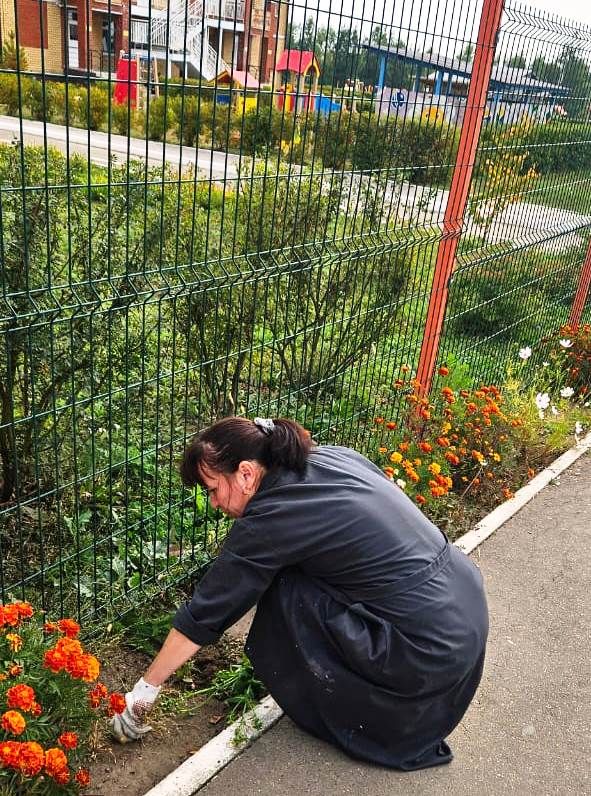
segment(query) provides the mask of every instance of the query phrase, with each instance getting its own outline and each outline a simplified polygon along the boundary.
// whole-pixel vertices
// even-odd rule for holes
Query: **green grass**
[[[524,200],[529,203],[565,209],[587,215],[591,215],[591,172],[577,171],[542,175],[533,183],[531,191]]]

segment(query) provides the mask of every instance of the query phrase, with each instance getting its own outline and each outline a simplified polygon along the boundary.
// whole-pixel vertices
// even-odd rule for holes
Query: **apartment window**
[[[107,17],[103,16],[102,21],[102,44],[103,52],[108,53],[113,53],[115,46],[115,21]]]

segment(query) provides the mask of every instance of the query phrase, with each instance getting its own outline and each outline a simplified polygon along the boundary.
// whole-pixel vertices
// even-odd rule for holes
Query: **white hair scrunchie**
[[[256,417],[253,421],[256,426],[266,435],[271,435],[275,429],[274,421],[270,418],[264,418]]]

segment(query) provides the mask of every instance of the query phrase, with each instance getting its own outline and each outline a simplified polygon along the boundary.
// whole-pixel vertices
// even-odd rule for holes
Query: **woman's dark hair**
[[[221,420],[199,433],[186,449],[180,467],[180,472],[183,483],[187,486],[204,485],[202,478],[202,466],[215,472],[230,474],[237,470],[240,462],[246,460],[256,461],[269,470],[283,468],[303,474],[308,456],[315,445],[308,432],[298,423],[289,419],[259,420],[255,421],[238,417],[229,417]]]

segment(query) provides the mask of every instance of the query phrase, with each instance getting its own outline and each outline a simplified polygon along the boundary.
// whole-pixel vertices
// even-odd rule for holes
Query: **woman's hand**
[[[132,690],[125,695],[126,709],[120,714],[116,714],[110,721],[111,730],[115,738],[121,743],[138,740],[153,728],[144,722],[147,713],[152,709],[162,687],[153,685],[140,678]]]

